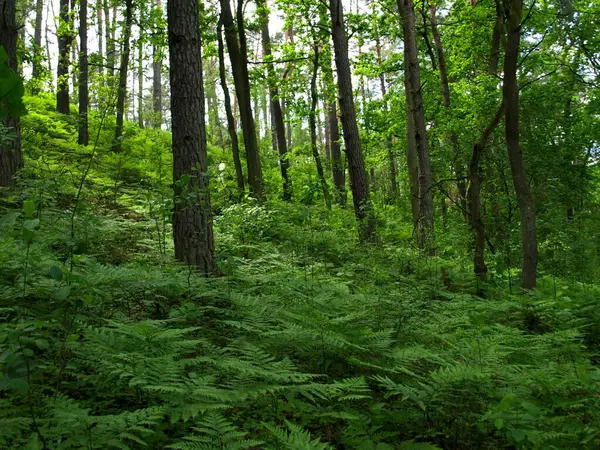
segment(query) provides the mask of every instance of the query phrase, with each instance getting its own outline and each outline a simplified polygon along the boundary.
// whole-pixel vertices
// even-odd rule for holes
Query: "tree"
[[[70,114],[69,85],[69,70],[70,60],[69,56],[72,38],[72,26],[70,6],[69,0],[60,0],[58,39],[58,54],[57,77],[57,93],[56,97],[57,103],[57,112],[64,114]]]
[[[430,168],[429,152],[421,88],[415,27],[414,8],[413,0],[397,0],[398,7],[402,20],[404,39],[405,69],[405,84],[406,98],[409,114],[406,121],[412,120],[412,124],[419,169],[419,216],[417,226],[418,247],[424,249],[429,254],[435,254],[434,227],[434,217],[431,166]]]
[[[89,94],[88,85],[88,60],[87,37],[87,14],[88,4],[87,0],[80,0],[79,31],[80,42],[79,57],[79,114],[78,143],[81,145],[88,145],[89,138],[88,125],[88,98]]]
[[[16,22],[16,0],[0,0],[0,9],[3,13],[0,17],[0,78],[3,82],[3,91],[11,86],[0,98],[0,147],[0,186],[5,187],[12,185],[14,176],[23,166],[23,159],[21,147],[19,116],[23,110],[21,100],[23,89],[20,78],[17,74],[17,42],[18,30]]]
[[[342,126],[350,177],[354,209],[358,222],[360,240],[372,240],[375,236],[375,220],[369,196],[369,192],[356,117],[348,52],[348,44],[346,34],[343,11],[341,0],[330,0],[330,11],[332,35],[335,53],[335,61],[338,80],[338,87]]]
[[[33,44],[33,57],[32,78],[34,85],[32,88],[32,93],[35,94],[39,92],[40,80],[43,71],[42,68],[42,28],[44,4],[43,0],[36,0],[35,15],[34,41]]]
[[[207,145],[206,138],[204,97],[198,3],[194,0],[170,0],[167,4],[169,54],[170,58],[171,111],[172,121],[173,151],[173,171],[175,187],[175,197],[173,217],[173,232],[176,258],[185,263],[196,266],[201,274],[206,276],[214,272],[214,244],[211,211],[210,194],[208,188],[207,165]]]
[[[526,175],[520,143],[519,120],[519,89],[517,78],[522,16],[522,0],[503,0],[506,13],[507,39],[504,62],[503,100],[505,108],[505,131],[508,155],[521,221],[522,267],[521,281],[523,289],[532,289],[536,288],[538,255],[537,245],[536,212],[531,196],[530,186]]]
[[[280,167],[283,184],[283,199],[287,201],[291,200],[292,191],[288,174],[289,164],[287,153],[288,152],[285,131],[285,127],[282,110],[275,78],[276,77],[272,61],[271,41],[269,31],[269,20],[268,16],[269,12],[267,8],[266,0],[260,0],[259,7],[259,11],[262,22],[262,38],[263,52],[267,64],[268,84],[269,88],[270,106],[277,144],[280,157]]]
[[[317,131],[316,110],[318,102],[317,83],[318,70],[320,65],[319,58],[319,44],[315,41],[313,48],[313,68],[311,80],[311,86],[310,90],[311,96],[311,104],[309,114],[309,124],[311,147],[317,170],[318,175],[327,209],[331,209],[331,197],[328,185],[324,175],[324,172],[317,143]]]
[[[115,134],[113,147],[113,151],[117,152],[121,150],[125,102],[127,91],[127,81],[130,51],[131,32],[133,20],[133,0],[126,0],[125,3],[126,8],[125,13],[125,20],[123,38],[123,49],[121,55],[121,59],[119,73],[119,81],[117,101],[117,110]]]
[[[245,192],[244,179],[241,163],[239,149],[238,139],[235,121],[232,109],[229,91],[227,83],[225,67],[224,46],[222,35],[222,23],[220,19],[218,26],[217,34],[218,42],[219,74],[221,86],[224,97],[224,102],[227,120],[227,128],[231,140],[233,161],[236,173],[236,180],[239,198],[242,198]]]
[[[330,148],[331,166],[334,187],[336,192],[336,200],[339,205],[345,207],[347,200],[347,195],[345,187],[345,166],[342,157],[337,109],[337,101],[335,93],[330,91],[338,90],[334,84],[333,75],[333,69],[331,63],[331,53],[328,45],[325,55],[322,69],[324,74],[327,101],[326,106],[326,118],[329,147]]]
[[[265,196],[263,183],[261,162],[258,147],[255,122],[252,111],[250,86],[248,70],[247,49],[243,13],[243,1],[239,1],[236,13],[237,23],[237,34],[229,0],[220,0],[223,27],[225,32],[225,37],[230,58],[238,103],[246,153],[248,183],[251,194],[259,200],[264,200]]]
[[[162,60],[161,47],[157,41],[159,41],[159,35],[160,26],[155,26],[155,33],[153,47],[153,62],[152,66],[153,72],[153,87],[152,91],[153,95],[153,110],[154,118],[153,122],[155,128],[161,128],[163,120],[162,109]],[[155,23],[160,24],[163,16],[162,9],[161,0],[156,0],[156,7],[153,11],[155,18]]]

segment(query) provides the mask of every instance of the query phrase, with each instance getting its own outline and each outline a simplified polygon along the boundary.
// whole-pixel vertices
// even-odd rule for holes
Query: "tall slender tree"
[[[427,135],[422,97],[415,26],[414,7],[413,0],[396,0],[402,21],[404,37],[405,73],[405,85],[406,97],[409,114],[407,122],[412,120],[412,126],[419,166],[419,216],[417,226],[418,247],[425,249],[428,254],[433,254],[435,250],[434,231],[434,213],[433,204],[432,181]]]
[[[311,103],[309,115],[309,127],[312,153],[314,158],[320,183],[327,208],[331,210],[331,197],[320,156],[319,147],[317,143],[317,113],[316,111],[318,102],[317,81],[318,73],[320,65],[319,58],[320,53],[318,41],[313,44],[313,68],[312,72],[310,94],[311,92]]]
[[[173,146],[173,171],[175,187],[175,197],[173,217],[173,232],[176,258],[185,263],[196,266],[201,274],[206,276],[214,272],[214,242],[212,225],[210,195],[208,188],[207,167],[207,149],[201,47],[198,4],[196,0],[168,0],[167,7],[170,66],[171,104]]]
[[[21,147],[19,118],[9,112],[2,122],[2,126],[10,130],[14,133],[13,139],[4,139],[0,141],[0,186],[6,187],[12,185],[14,176],[23,166],[23,159]],[[0,45],[6,53],[7,59],[6,63],[9,69],[17,74],[17,44],[18,28],[16,22],[16,0],[0,0],[0,11],[2,11],[2,15],[0,15]]]
[[[155,128],[159,128],[162,126],[163,118],[162,107],[162,54],[160,46],[158,42],[159,38],[158,34],[160,31],[158,26],[155,26],[154,32],[155,32],[153,47],[153,62],[152,66],[153,86],[153,123]],[[154,15],[156,24],[160,24],[162,17],[162,7],[161,0],[156,0]]]
[[[256,127],[252,111],[250,83],[248,70],[247,47],[244,24],[243,9],[243,2],[239,0],[236,12],[237,24],[237,33],[229,0],[220,0],[222,19],[226,41],[231,63],[244,140],[248,175],[248,183],[252,195],[259,200],[264,200],[265,196],[263,183],[261,162],[258,147],[256,132]]]
[[[105,62],[104,47],[104,34],[103,17],[102,0],[96,0],[95,8],[96,12],[97,33],[98,45],[98,72],[101,77],[101,82],[103,82],[102,77],[104,74],[104,66]]]
[[[43,0],[36,0],[35,15],[35,21],[34,34],[32,78],[34,82],[32,89],[32,93],[35,94],[39,92],[41,83],[40,78],[42,74],[42,30],[43,18],[44,4]]]
[[[71,28],[72,24],[71,19],[70,0],[60,0],[59,22],[58,35],[58,54],[57,77],[57,81],[56,108],[59,113],[70,115],[69,83],[70,49],[73,37]]]
[[[286,143],[285,127],[277,83],[272,57],[271,40],[269,30],[269,12],[266,0],[259,0],[259,11],[262,22],[262,40],[263,52],[267,65],[267,73],[270,103],[270,109],[273,116],[273,121],[279,154],[280,166],[281,174],[283,182],[283,200],[290,201],[292,193],[291,185],[288,173],[289,166],[287,142]]]
[[[519,90],[517,78],[517,73],[522,23],[522,0],[504,0],[504,7],[506,14],[507,42],[505,53],[504,64],[503,98],[505,110],[505,129],[508,154],[521,222],[522,257],[522,268],[521,281],[523,289],[532,289],[536,288],[538,258],[536,220],[536,212],[531,196],[530,186],[526,175],[520,143],[519,120]]]
[[[223,92],[225,109],[227,120],[227,127],[231,142],[232,148],[232,153],[236,175],[236,180],[239,198],[242,198],[245,191],[244,179],[240,157],[238,139],[235,121],[231,105],[230,95],[227,83],[225,65],[224,46],[222,34],[222,23],[220,19],[218,26],[217,34],[218,42],[219,72],[221,87]]]
[[[124,118],[124,111],[127,92],[127,82],[130,51],[130,44],[133,19],[133,0],[125,0],[125,20],[123,34],[123,46],[119,71],[119,81],[117,101],[117,107],[116,124],[113,148],[113,151],[120,151],[122,138]]]
[[[81,145],[88,145],[89,138],[88,125],[88,108],[89,100],[88,77],[88,51],[87,24],[88,0],[79,0],[80,9],[79,20],[79,36],[80,40],[79,57],[79,112],[78,143]]]

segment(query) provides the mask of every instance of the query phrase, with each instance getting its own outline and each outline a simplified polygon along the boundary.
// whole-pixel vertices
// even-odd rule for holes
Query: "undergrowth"
[[[77,200],[78,169],[88,153],[74,147],[72,153],[30,151],[39,156],[17,193],[4,196],[0,221],[0,449],[233,449],[256,448],[291,449],[485,449],[508,448],[555,449],[600,447],[600,399],[598,286],[548,276],[532,294],[511,293],[502,278],[493,279],[482,296],[460,255],[424,259],[408,244],[411,234],[390,205],[381,242],[371,246],[359,245],[350,231],[355,223],[350,211],[307,205],[231,203],[217,198],[216,236],[221,277],[203,280],[190,269],[171,262],[169,241],[167,175],[124,164],[132,178],[110,178],[103,169],[115,163],[103,158],[94,166],[82,196]],[[60,129],[48,143],[61,148],[71,145]],[[30,114],[37,127],[57,127]],[[146,141],[141,131],[134,140]]]

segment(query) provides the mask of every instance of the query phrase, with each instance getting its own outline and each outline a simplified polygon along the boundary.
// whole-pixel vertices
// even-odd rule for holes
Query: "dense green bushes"
[[[231,203],[232,180],[226,152],[212,148],[210,157],[226,163],[221,182],[215,180],[217,251],[222,277],[205,279],[171,261],[168,134],[154,130],[133,130],[121,157],[103,153],[108,135],[95,150],[74,145],[69,121],[55,118],[43,98],[31,102],[24,128],[27,168],[18,190],[3,198],[0,223],[0,447],[17,449],[142,448],[214,449],[255,448],[302,448],[393,449],[598,448],[600,444],[600,399],[598,287],[593,278],[598,266],[569,264],[568,277],[556,277],[552,269],[573,256],[572,236],[557,235],[543,247],[554,252],[544,263],[548,271],[538,290],[526,296],[508,290],[507,268],[494,272],[483,299],[476,291],[458,231],[440,238],[443,258],[424,258],[408,245],[412,233],[394,206],[381,206],[378,212],[383,226],[378,246],[361,246],[356,242],[352,212],[335,207],[331,212],[311,201],[302,206],[273,201],[265,205]],[[91,167],[79,193],[82,170]]]

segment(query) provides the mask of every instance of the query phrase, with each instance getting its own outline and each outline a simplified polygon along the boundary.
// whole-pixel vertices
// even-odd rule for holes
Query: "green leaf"
[[[32,200],[27,200],[23,202],[23,210],[26,216],[28,217],[32,217],[35,212],[35,204]]]
[[[29,220],[25,220],[23,224],[23,227],[28,230],[33,231],[38,228],[40,223],[39,219],[31,219]]]
[[[50,268],[49,273],[49,275],[54,279],[60,282],[63,278],[63,273],[61,268],[55,265],[54,265]]]
[[[501,418],[497,418],[494,423],[495,427],[499,430],[503,428],[504,424],[504,420]]]
[[[60,301],[65,300],[69,297],[71,291],[71,287],[69,286],[64,286],[55,293],[55,298]]]
[[[509,434],[515,441],[520,442],[524,440],[526,436],[524,431],[520,429],[513,429],[511,430],[510,430]]]

